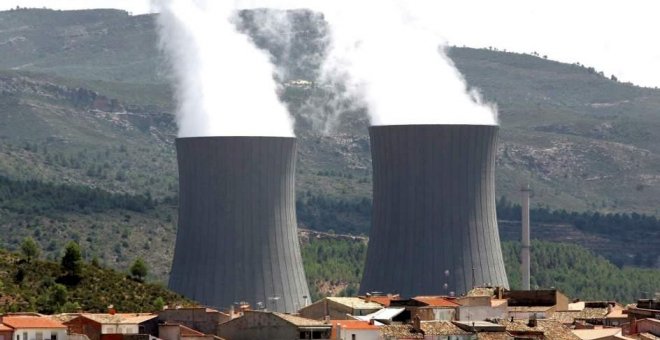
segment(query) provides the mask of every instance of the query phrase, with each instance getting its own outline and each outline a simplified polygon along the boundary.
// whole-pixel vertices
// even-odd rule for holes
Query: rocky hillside
[[[108,266],[124,269],[139,254],[153,267],[152,278],[163,280],[167,277],[176,225],[177,172],[173,142],[176,135],[172,93],[163,59],[159,54],[153,15],[133,16],[118,10],[61,11],[26,9],[0,12],[0,175],[9,187],[22,187],[27,180],[50,202],[60,192],[74,193],[87,188],[104,197],[148,197],[151,203],[146,209],[132,209],[124,205],[62,209],[57,203],[44,204],[37,194],[16,199],[11,191],[6,191],[0,204],[0,239],[7,248],[14,249],[24,236],[39,238],[46,253],[55,258],[66,239],[79,239],[89,258],[96,254]],[[501,132],[497,166],[497,195],[516,201],[519,184],[529,180],[534,191],[533,204],[572,211],[634,212],[656,214],[660,199],[660,91],[616,82],[583,65],[558,63],[535,55],[456,47],[448,52],[469,83],[499,107]],[[273,40],[253,24],[263,12],[243,12],[240,27],[262,47],[268,49],[285,76],[279,79],[283,87],[281,95],[295,116],[299,147],[297,186],[300,223],[306,228],[363,234],[368,232],[371,189],[368,120],[364,111],[324,105],[333,94],[324,86],[299,86],[290,81],[300,79],[315,82],[325,45],[325,24],[320,15],[304,11],[288,13],[294,32],[285,40]],[[341,117],[327,125],[330,116]],[[626,246],[612,237],[618,248]]]
[[[563,64],[531,55],[465,48],[452,48],[450,55],[471,86],[480,89],[486,98],[499,106],[502,131],[498,162],[498,193],[513,198],[520,183],[529,180],[534,188],[536,204],[565,208],[656,213],[660,191],[658,179],[659,162],[660,91],[616,82],[585,66]],[[176,175],[171,144],[175,129],[172,121],[160,113],[171,113],[173,105],[164,67],[156,46],[157,39],[153,16],[129,16],[126,12],[111,10],[77,11],[55,11],[35,9],[0,12],[0,68],[44,73],[50,76],[18,73],[0,80],[3,95],[0,102],[5,112],[26,112],[18,117],[2,117],[9,120],[0,126],[0,132],[8,143],[23,145],[27,142],[43,145],[63,142],[57,138],[66,138],[66,149],[75,146],[95,153],[100,148],[120,148],[122,144],[136,152],[134,159],[127,159],[128,166],[142,167],[142,163],[154,163],[159,169],[158,184],[135,183],[129,175],[126,186],[110,177],[100,182],[111,190],[134,190],[166,195],[165,188],[175,182]],[[370,189],[367,120],[363,112],[347,112],[327,135],[319,131],[325,116],[338,113],[332,108],[310,112],[310,104],[322,104],[329,94],[321,89],[288,87],[282,98],[290,104],[296,119],[296,131],[300,139],[299,191],[311,190],[330,196],[368,197]],[[325,25],[320,16],[309,12],[289,13],[293,33],[288,40],[271,40],[252,23],[261,14],[246,11],[241,27],[252,35],[259,45],[270,50],[289,79],[304,78],[314,82],[325,44]],[[52,95],[63,85],[73,91],[82,86],[82,102],[66,94]],[[72,130],[95,130],[100,123],[106,133],[102,138]],[[49,180],[69,180],[72,176],[58,176],[53,173],[40,176]],[[41,117],[59,110],[58,121]],[[66,121],[61,111],[66,108],[72,120]],[[20,125],[19,118],[36,124]],[[139,169],[145,173],[153,173],[151,169]],[[39,176],[28,171],[23,176]],[[152,158],[141,153],[156,153]],[[69,100],[62,109],[62,99]]]

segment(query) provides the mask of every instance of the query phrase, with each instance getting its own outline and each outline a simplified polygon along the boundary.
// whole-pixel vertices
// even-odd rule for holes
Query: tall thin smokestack
[[[521,187],[522,211],[522,234],[521,263],[522,285],[522,290],[530,290],[530,246],[531,248],[530,239],[530,217],[529,213],[530,193],[529,183]]]
[[[397,293],[405,296],[446,294],[446,290],[462,295],[475,286],[487,284],[508,287],[498,231],[495,207],[494,169],[497,133],[498,127],[485,125],[391,125],[370,127],[373,168],[373,208],[372,225],[365,270],[360,289],[362,293],[377,291]]]
[[[295,138],[279,137],[194,137],[176,139],[179,170],[179,221],[175,251],[169,285],[171,289],[203,304],[225,309],[238,301],[246,301],[254,307],[261,305],[271,310],[291,313],[303,307],[309,293],[301,258],[296,223],[294,185],[296,150]]]

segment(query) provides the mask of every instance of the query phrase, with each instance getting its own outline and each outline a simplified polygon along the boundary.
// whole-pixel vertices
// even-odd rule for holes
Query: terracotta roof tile
[[[281,313],[273,312],[273,316],[274,315],[296,326],[301,327],[314,327],[325,326],[330,327],[330,325],[320,321],[316,320],[308,319],[303,317],[286,314]],[[253,312],[255,311],[250,311]]]
[[[367,302],[361,298],[355,297],[327,297],[326,299],[333,302],[355,309],[379,309],[383,307],[381,304],[373,302]]]
[[[371,302],[374,302],[386,307],[390,306],[390,302],[393,300],[398,300],[399,298],[398,296],[394,297],[384,296],[372,296],[370,299]]]
[[[558,321],[544,319],[542,320],[537,320],[537,326],[533,327],[528,326],[527,320],[516,320],[512,322],[508,320],[500,320],[499,324],[505,325],[508,333],[540,333],[544,335],[545,339],[552,340],[580,340],[580,338],[571,332],[571,330]]]
[[[374,325],[367,323],[369,322],[358,320],[333,320],[331,321],[334,328],[338,325],[337,324],[341,325],[342,330],[343,329],[364,330],[374,329],[378,329],[378,327]]]
[[[412,299],[426,304],[431,307],[459,307],[460,305],[454,302],[442,297],[438,296],[417,296],[419,297],[415,297]]]
[[[341,329],[352,330],[371,330],[378,331],[380,327],[367,323],[369,322],[358,320],[331,320],[332,327],[330,339],[336,339],[337,335],[338,325],[340,325]]]
[[[6,316],[2,318],[2,323],[6,325],[15,329],[20,328],[62,328],[66,329],[67,327],[63,324],[54,320],[45,317],[29,316]]]
[[[479,332],[477,335],[477,339],[480,340],[512,340],[515,338],[509,334],[505,332]]]
[[[102,324],[138,324],[155,318],[159,316],[151,313],[119,313],[115,314],[101,313],[85,313],[80,316]]]
[[[607,308],[584,308],[583,310],[577,311],[559,311],[552,314],[551,319],[557,320],[565,324],[569,324],[574,322],[576,320],[583,320],[604,319],[608,312]]]
[[[413,326],[409,324],[403,325],[388,325],[380,327],[381,333],[386,337],[393,337],[411,339],[424,339],[424,336],[460,335],[465,335],[472,334],[461,329],[449,321],[435,321],[433,322],[422,322],[421,327],[423,334],[414,330]]]

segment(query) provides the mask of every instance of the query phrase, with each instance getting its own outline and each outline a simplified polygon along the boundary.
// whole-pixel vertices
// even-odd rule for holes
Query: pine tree
[[[64,256],[61,261],[61,266],[64,272],[69,276],[79,278],[82,274],[82,267],[83,265],[81,251],[79,245],[75,242],[71,240],[66,247]]]
[[[146,264],[145,263],[141,258],[137,258],[133,263],[130,268],[130,274],[137,280],[141,282],[143,282],[148,273],[148,269]]]
[[[31,237],[27,237],[22,241],[21,246],[21,251],[22,253],[25,257],[27,262],[29,263],[34,259],[38,258],[40,254],[40,250],[39,246],[36,241],[32,238]]]

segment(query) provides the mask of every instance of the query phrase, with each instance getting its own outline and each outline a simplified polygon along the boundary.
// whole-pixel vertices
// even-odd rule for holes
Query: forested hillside
[[[585,300],[608,300],[613,299],[625,303],[633,302],[642,295],[660,289],[660,270],[629,268],[619,268],[600,256],[575,245],[533,241],[531,255],[531,287],[542,288],[557,288],[572,298],[579,298]],[[366,255],[364,241],[359,239],[354,240],[338,239],[311,239],[309,243],[303,244],[303,258],[311,288],[315,294],[354,294],[362,272],[362,268]],[[503,253],[510,286],[514,289],[521,287],[520,262],[520,244],[516,242],[503,242]],[[332,281],[330,286],[326,285],[327,280]],[[334,291],[345,287],[345,291]]]
[[[35,311],[45,313],[76,312],[80,309],[91,312],[105,312],[110,304],[120,312],[151,312],[159,310],[165,305],[188,305],[192,302],[156,284],[142,282],[140,278],[131,277],[128,273],[128,268],[121,272],[101,267],[97,262],[87,262],[72,256],[68,262],[59,259],[55,262],[41,260],[36,257],[28,258],[24,255],[20,255],[0,250],[0,312]]]

